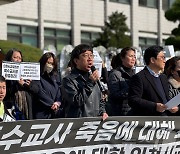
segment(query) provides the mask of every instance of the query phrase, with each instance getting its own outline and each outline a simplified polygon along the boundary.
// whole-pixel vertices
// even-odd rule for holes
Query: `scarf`
[[[26,92],[24,91],[18,91],[15,93],[16,103],[16,104],[18,108],[26,118],[27,120],[29,118],[28,113],[28,105],[26,97]]]

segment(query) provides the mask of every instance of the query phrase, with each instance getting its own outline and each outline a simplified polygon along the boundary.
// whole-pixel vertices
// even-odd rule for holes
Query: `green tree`
[[[171,8],[165,12],[165,16],[167,20],[175,22],[179,22],[180,20],[180,0],[176,0],[173,4]],[[165,44],[168,45],[173,45],[175,49],[176,50],[180,50],[180,22],[178,26],[178,27],[172,30],[171,34],[173,35],[171,36],[167,39],[166,38]]]
[[[105,22],[105,26],[102,29],[102,33],[99,33],[99,36],[101,36],[92,43],[94,44],[92,45],[97,46],[101,45],[107,48],[110,47],[122,48],[127,46],[131,46],[131,40],[129,36],[125,35],[125,32],[128,32],[129,30],[125,22],[127,18],[126,17],[123,13],[118,13],[117,11],[113,13],[112,14],[112,15],[108,17],[108,22]]]

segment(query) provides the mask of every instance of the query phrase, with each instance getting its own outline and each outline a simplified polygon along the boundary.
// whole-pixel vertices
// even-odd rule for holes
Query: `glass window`
[[[93,41],[100,37],[99,34],[100,33],[92,33],[92,39]]]
[[[44,34],[46,36],[53,36],[54,38],[55,34],[55,30],[51,29],[45,29]]]
[[[7,28],[7,32],[10,33],[15,33],[20,34],[20,26],[12,25],[8,25]]]
[[[130,4],[130,0],[110,0],[110,2],[114,2],[123,3]]]
[[[81,43],[83,43],[91,45],[95,39],[96,40],[98,37],[99,39],[99,33],[95,32],[81,32]]]
[[[37,46],[37,38],[32,36],[23,36],[22,39],[22,43],[25,44],[32,46],[38,47]]]
[[[163,10],[166,10],[170,8],[173,4],[175,0],[163,0],[162,3]]]
[[[170,0],[163,0],[162,2],[162,6],[164,10],[167,10],[169,6],[168,5],[168,1]]]
[[[147,6],[150,7],[157,8],[157,2],[159,1],[155,0],[147,0]]]
[[[146,6],[146,0],[139,0],[139,5],[144,6]]]
[[[24,26],[20,25],[14,25],[8,24],[7,27],[7,37],[8,35],[7,39],[13,41],[25,44],[36,47],[38,46],[37,35],[37,27]]]
[[[166,45],[165,44],[166,39],[163,39],[162,42],[162,46]]]
[[[110,0],[110,2],[117,2],[117,0]]]
[[[57,43],[57,50],[60,51],[64,48],[63,47],[70,44],[70,41],[69,40],[61,39],[62,40],[58,40]]]
[[[35,34],[36,36],[37,32],[37,29],[33,27],[27,27],[23,26],[22,29],[22,34]]]
[[[91,38],[90,32],[82,32],[81,35],[81,39],[86,40],[90,40]]]
[[[169,8],[172,6],[175,1],[176,0],[169,0]]]
[[[69,38],[70,36],[70,30],[58,30],[57,33],[57,37],[64,37]]]
[[[148,38],[140,37],[139,40],[139,45],[143,50],[150,46],[155,45],[157,45],[157,39],[152,38]]]
[[[149,46],[153,45],[157,45],[157,39],[155,39],[147,38],[147,43],[145,43]]]
[[[21,42],[21,38],[17,36],[12,36],[8,34],[7,39],[12,41],[20,43]]]
[[[60,52],[65,45],[67,45],[71,44],[71,32],[70,30],[56,29],[50,29],[46,28],[44,32],[45,32],[44,43],[45,47],[47,47],[49,45],[53,45],[57,50],[58,51]]]
[[[56,40],[51,39],[47,39],[47,37],[44,41],[44,46],[46,47],[50,45],[51,45],[55,46],[56,44]]]
[[[146,45],[146,39],[144,38],[139,38],[139,45]]]
[[[139,0],[139,5],[142,6],[148,7],[157,8],[158,4],[158,1],[156,0]]]

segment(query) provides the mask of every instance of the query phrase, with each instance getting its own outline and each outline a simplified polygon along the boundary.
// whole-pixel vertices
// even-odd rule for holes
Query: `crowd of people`
[[[7,80],[2,76],[0,76],[0,121],[28,120],[35,119],[71,118],[90,117],[96,117],[100,116],[104,121],[109,116],[176,116],[180,115],[179,105],[170,109],[165,105],[168,101],[180,93],[180,57],[177,56],[173,57],[166,61],[163,48],[160,46],[152,46],[147,48],[144,53],[144,59],[145,65],[144,69],[137,73],[135,73],[136,60],[136,51],[134,48],[130,47],[123,48],[120,53],[114,56],[111,62],[112,69],[109,73],[103,65],[101,78],[99,75],[99,71],[94,68],[94,60],[93,49],[91,46],[84,44],[79,44],[72,50],[69,65],[70,69],[66,75],[66,76],[61,79],[58,71],[57,60],[54,54],[50,52],[48,52],[42,55],[39,61],[40,65],[40,81],[19,79],[19,81]],[[20,50],[14,48],[8,51],[4,60],[6,61],[17,62],[21,63],[24,59]],[[107,90],[103,89],[103,84],[107,84]]]

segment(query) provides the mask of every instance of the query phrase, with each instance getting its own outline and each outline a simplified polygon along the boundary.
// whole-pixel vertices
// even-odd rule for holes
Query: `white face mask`
[[[53,69],[53,65],[49,64],[46,64],[45,66],[45,70],[49,75],[50,71],[51,73]]]

